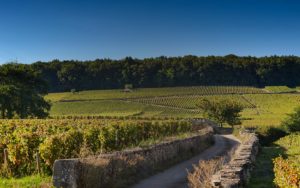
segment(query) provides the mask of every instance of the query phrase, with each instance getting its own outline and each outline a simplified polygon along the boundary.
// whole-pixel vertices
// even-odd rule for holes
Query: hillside
[[[166,117],[183,118],[202,117],[201,111],[198,110],[197,103],[203,99],[214,100],[227,99],[237,101],[246,108],[242,111],[243,125],[249,126],[266,125],[279,125],[282,119],[296,107],[300,100],[300,95],[293,93],[272,93],[260,88],[235,86],[197,86],[195,87],[152,88],[136,89],[126,93],[122,90],[99,90],[85,91],[73,93],[69,92],[61,93],[52,93],[46,96],[46,99],[51,100],[53,104],[51,112],[51,116],[68,116],[72,115],[79,116],[95,115],[100,116],[110,116],[125,117],[123,116],[145,117],[149,118],[154,117],[162,118]]]

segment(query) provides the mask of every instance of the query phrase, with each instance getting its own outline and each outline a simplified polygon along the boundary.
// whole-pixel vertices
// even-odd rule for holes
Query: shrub
[[[278,157],[273,160],[274,166],[274,170],[275,176],[274,183],[279,187],[285,188],[287,187],[296,188],[300,187],[300,168],[293,165],[293,161],[283,159],[282,157]]]
[[[190,122],[178,121],[162,121],[158,122],[142,121],[136,121],[120,122],[115,120],[104,125],[103,121],[94,120],[93,118],[86,120],[79,118],[75,119],[70,119],[29,120],[22,120],[2,121],[3,126],[0,126],[0,135],[2,139],[0,141],[0,150],[3,154],[4,149],[7,149],[8,155],[8,170],[12,172],[11,175],[16,176],[30,175],[36,172],[36,154],[39,153],[41,160],[41,170],[46,173],[50,173],[53,164],[56,159],[72,158],[79,157],[84,153],[84,155],[89,155],[97,153],[101,151],[110,151],[119,150],[133,146],[137,146],[144,141],[148,139],[155,139],[166,136],[171,136],[180,133],[184,133],[198,130]],[[0,167],[0,174],[4,174],[3,157],[0,157],[1,166]]]
[[[98,139],[100,132],[100,127],[93,127],[91,128],[87,129],[89,130],[84,131],[84,141],[86,145],[91,151],[95,153],[95,152],[99,150],[101,146],[100,140]]]
[[[48,166],[52,166],[55,160],[65,158],[78,157],[80,152],[80,149],[83,144],[83,133],[77,130],[72,130],[72,129],[70,130],[64,134],[57,134],[45,139],[43,143],[42,144],[41,143],[39,148],[42,159],[45,161]]]
[[[290,133],[300,131],[300,107],[296,108],[294,113],[290,114],[289,113],[289,117],[281,124],[285,127],[286,131]]]
[[[39,149],[41,156],[41,157],[45,162],[48,166],[52,166],[52,165],[56,159],[58,159],[62,158],[63,150],[64,150],[63,145],[63,140],[61,139],[63,135],[61,134],[56,134],[58,135],[53,135],[48,138],[47,137],[41,145],[40,143]]]
[[[286,136],[287,134],[283,129],[279,127],[265,126],[261,126],[256,129],[256,132],[258,135],[259,140],[261,145],[265,145],[267,146],[269,145],[280,138]]]
[[[38,147],[40,143],[40,136],[35,133],[25,132],[22,134],[18,134],[12,142],[11,142],[7,145],[8,153],[8,162],[12,164],[11,167],[12,173],[16,175],[24,175],[29,173],[33,171],[35,171],[36,167],[35,161],[35,157],[38,152]]]

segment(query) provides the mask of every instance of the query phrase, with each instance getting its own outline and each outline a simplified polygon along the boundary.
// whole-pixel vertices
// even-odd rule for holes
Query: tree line
[[[300,86],[300,57],[292,56],[275,56],[256,58],[258,57],[240,57],[233,55],[226,56],[215,56],[199,57],[195,56],[173,57],[160,57],[154,58],[136,59],[129,57],[120,60],[102,59],[98,59],[91,61],[77,61],[73,60],[65,61],[54,60],[50,62],[38,62],[26,65],[15,63],[11,63],[0,66],[0,118],[10,118],[17,117],[21,118],[34,117],[46,117],[51,106],[45,101],[43,97],[48,91],[52,92],[65,91],[122,88],[127,85],[135,87],[161,87],[184,86],[207,85],[237,85],[262,87],[268,85],[275,85]]]
[[[131,84],[135,87],[164,87],[202,85],[245,85],[261,87],[267,85],[282,85],[293,86],[300,85],[300,77],[298,76],[300,71],[300,58],[295,56],[275,56],[256,58],[258,57],[240,57],[233,55],[215,56],[199,57],[195,56],[173,57],[163,57],[140,59],[136,59],[129,57],[120,60],[102,59],[98,59],[91,61],[77,61],[73,60],[65,61],[54,60],[50,62],[37,62],[30,65],[33,69],[39,71],[44,79],[48,82],[50,91],[70,91],[71,89],[82,90],[103,89],[122,88],[127,84]]]
[[[120,60],[102,59],[98,59],[91,61],[77,61],[73,60],[63,61],[55,60],[48,62],[37,62],[29,65],[13,64],[20,69],[30,69],[34,72],[39,72],[41,76],[47,83],[49,91],[69,91],[72,89],[81,90],[104,89],[122,88],[127,84],[132,84],[134,88],[143,87],[164,87],[181,86],[204,85],[245,85],[261,87],[268,85],[280,85],[295,86],[300,85],[300,58],[295,56],[279,56],[263,57],[259,58],[255,57],[240,57],[233,55],[215,56],[199,57],[195,56],[173,57],[163,57],[140,59],[136,59],[129,57]]]

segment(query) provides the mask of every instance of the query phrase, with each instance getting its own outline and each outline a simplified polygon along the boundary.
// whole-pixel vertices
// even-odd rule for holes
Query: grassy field
[[[293,134],[292,134],[282,138],[275,142],[275,144],[279,146],[285,150],[285,156],[293,161],[294,161],[295,165],[297,165],[300,170],[300,133],[295,133]]]
[[[283,149],[277,146],[272,146],[270,147],[262,147],[260,152],[256,160],[254,169],[251,173],[251,177],[249,183],[247,187],[252,188],[274,188],[276,187],[273,181],[274,179],[273,164],[272,159],[279,156],[281,154],[283,154]]]
[[[198,102],[203,99],[214,100],[228,99],[236,101],[245,107],[242,113],[243,125],[248,126],[273,125],[277,127],[287,114],[292,112],[294,108],[300,104],[300,96],[296,93],[268,93],[263,89],[249,87],[227,86],[199,86],[195,87],[154,88],[137,89],[130,92],[122,92],[122,90],[108,90],[86,91],[75,93],[68,92],[64,93],[52,93],[45,97],[53,102],[53,106],[50,113],[53,116],[66,116],[71,115],[75,116],[82,115],[117,116],[124,117],[128,116],[147,117],[174,117],[187,118],[202,117],[201,111],[197,107]],[[284,86],[279,88],[285,88]]]
[[[295,87],[291,88],[293,87],[281,86],[267,86],[266,85],[265,90],[272,93],[288,93],[299,92],[299,87]]]
[[[12,178],[8,179],[4,178],[0,178],[0,188],[37,188],[41,187],[44,188],[48,188],[52,187],[51,184],[51,176],[46,176],[44,177],[36,175],[32,175],[34,176],[29,176],[21,178]]]

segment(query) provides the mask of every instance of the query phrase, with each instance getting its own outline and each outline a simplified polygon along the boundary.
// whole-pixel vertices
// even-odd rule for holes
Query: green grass
[[[300,105],[300,95],[294,94],[260,94],[256,95],[243,95],[247,100],[256,106],[256,108],[249,108],[245,109],[242,113],[242,117],[246,119],[243,123],[246,126],[250,126],[273,125],[275,126],[280,125],[281,121],[287,117],[287,114],[292,113],[294,109]]]
[[[279,145],[281,147],[285,150],[285,156],[294,161],[294,163],[300,167],[300,133],[294,133],[292,134],[291,134],[282,138],[275,142],[275,144]]]
[[[293,92],[297,92],[297,88],[296,87],[294,88],[289,87],[285,86],[266,86],[265,89],[266,90],[272,93],[286,93]]]
[[[251,188],[269,188],[276,187],[273,182],[274,178],[273,165],[272,159],[273,159],[281,155],[290,159],[296,165],[300,168],[300,133],[294,133],[281,138],[273,143],[273,146],[269,147],[262,147],[260,152],[256,160],[254,169],[251,173],[251,176],[248,187]]]
[[[280,147],[274,146],[270,147],[262,147],[260,152],[257,157],[253,171],[251,173],[251,177],[249,181],[249,183],[247,187],[252,188],[275,188],[275,184],[273,182],[274,176],[272,159],[279,156],[279,155],[283,153],[283,151]]]
[[[89,101],[67,102],[58,102],[53,104],[51,111],[51,115],[54,116],[79,115],[89,115],[112,116],[131,116],[154,117],[163,117],[167,116],[178,117],[188,117],[192,115],[200,116],[199,114],[185,109],[174,109],[170,107],[164,107],[152,105],[147,105],[140,103],[128,101],[110,100],[100,100],[98,101]]]
[[[252,127],[266,125],[276,126],[280,124],[283,119],[287,117],[287,114],[292,112],[300,103],[300,95],[289,93],[267,93],[261,89],[252,87],[226,86],[197,86],[195,87],[152,88],[145,88],[133,90],[132,92],[126,93],[121,90],[106,90],[84,91],[73,94],[71,92],[61,93],[53,93],[46,96],[46,99],[51,100],[53,104],[50,114],[53,116],[78,115],[124,116],[159,117],[179,117],[186,118],[202,117],[201,113],[197,107],[197,105],[201,99],[205,98],[209,100],[213,100],[228,99],[236,101],[243,105],[245,108],[242,113],[243,125]],[[286,92],[296,90],[283,86],[271,86],[265,88],[275,92]]]
[[[209,100],[213,100],[228,99],[236,101],[243,105],[245,108],[242,113],[243,125],[252,127],[254,126],[271,125],[275,126],[280,125],[281,121],[287,117],[287,114],[293,112],[294,108],[300,105],[300,95],[296,94],[290,94],[287,93],[283,94],[252,94],[208,95],[182,95],[162,97],[157,96],[144,98],[145,97],[122,99],[105,99],[88,101],[88,98],[81,98],[81,101],[58,102],[54,102],[50,114],[53,116],[78,115],[90,115],[113,116],[130,116],[153,117],[181,117],[186,118],[202,117],[201,111],[196,106],[201,99],[205,98]]]
[[[239,103],[243,106],[247,108],[251,108],[253,106],[245,100],[241,95],[208,95],[204,96],[194,95],[189,95],[191,96],[186,96],[166,97],[158,97],[146,98],[130,99],[130,101],[132,101],[145,104],[154,104],[172,107],[187,109],[198,109],[197,104],[199,104],[202,99],[213,100],[217,100],[224,99],[233,100]]]
[[[12,178],[8,179],[4,178],[0,178],[0,188],[37,188],[41,187],[46,188],[51,187],[51,181],[52,181],[50,176],[43,177],[41,176],[36,175],[34,176],[29,176],[21,178]]]

